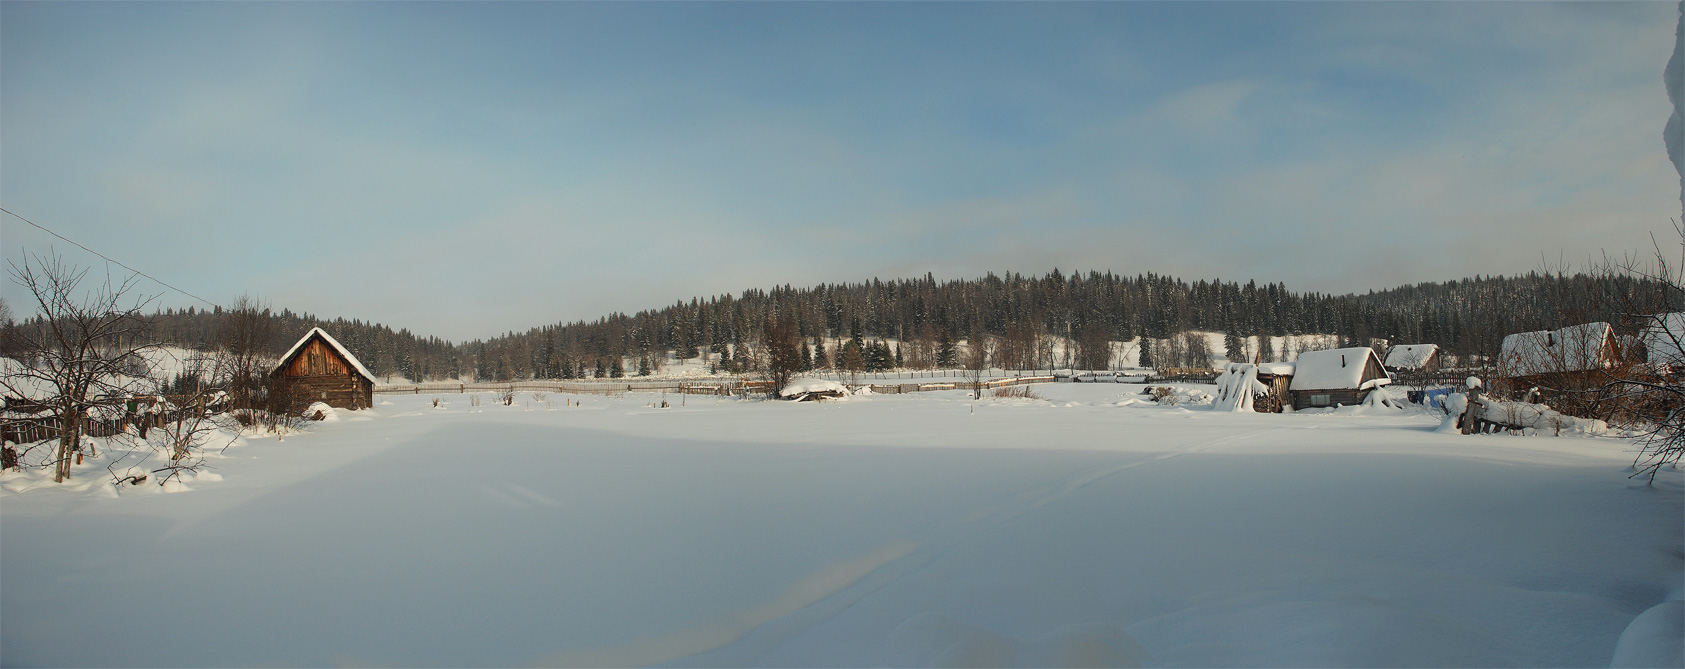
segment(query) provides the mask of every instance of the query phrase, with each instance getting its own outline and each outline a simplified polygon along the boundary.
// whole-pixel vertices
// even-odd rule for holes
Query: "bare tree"
[[[271,352],[278,329],[276,319],[265,304],[249,296],[240,296],[223,314],[216,340],[218,354],[215,359],[218,368],[210,371],[227,389],[231,409],[241,424],[250,425],[260,420],[259,414],[265,407],[269,366],[273,362]]]
[[[777,397],[779,393],[802,367],[802,361],[799,349],[801,338],[797,326],[786,318],[774,316],[763,321],[762,342],[766,351],[765,373],[772,386],[770,392],[773,397]]]
[[[983,390],[982,377],[987,369],[990,358],[990,343],[986,336],[979,333],[968,338],[966,351],[964,355],[963,362],[966,377],[973,388],[974,399],[981,399]]]
[[[1605,258],[1585,273],[1597,282],[1599,299],[1609,300],[1626,324],[1635,327],[1638,334],[1631,342],[1630,350],[1622,351],[1622,362],[1598,370],[1601,380],[1596,394],[1619,406],[1621,411],[1641,431],[1640,450],[1634,461],[1635,476],[1647,476],[1652,481],[1663,466],[1676,466],[1685,455],[1685,229],[1675,222],[1675,232],[1682,243],[1678,262],[1671,261],[1656,242],[1652,258],[1644,261],[1633,257],[1616,260]]]
[[[39,313],[13,331],[12,342],[26,360],[8,367],[0,382],[9,396],[35,400],[51,411],[58,424],[58,445],[51,461],[55,483],[67,479],[74,456],[81,449],[83,420],[100,395],[118,396],[130,390],[135,377],[130,373],[148,367],[142,353],[152,346],[146,342],[148,322],[140,310],[154,298],[134,295],[137,277],[114,282],[110,277],[91,289],[82,289],[88,270],[68,264],[56,255],[27,255],[22,264],[10,264],[11,278],[28,293]]]
[[[1078,349],[1077,364],[1084,369],[1093,370],[1105,370],[1110,368],[1112,353],[1109,329],[1098,323],[1085,324],[1079,331],[1076,341]]]
[[[1211,369],[1211,353],[1207,337],[1202,333],[1190,331],[1182,333],[1179,338],[1183,341],[1182,347],[1184,354],[1181,366],[1189,368],[1202,369]]]
[[[156,407],[157,424],[141,441],[168,456],[167,464],[152,471],[161,486],[185,473],[196,471],[203,463],[201,448],[219,432],[235,433],[237,429],[226,411],[230,400],[227,372],[229,354],[225,350],[192,355],[177,382],[170,385],[167,403]]]

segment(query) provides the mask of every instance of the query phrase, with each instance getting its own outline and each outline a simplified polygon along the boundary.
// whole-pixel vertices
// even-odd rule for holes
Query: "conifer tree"
[[[640,356],[638,372],[637,372],[639,376],[649,376],[651,372],[649,357],[648,354]]]
[[[1139,363],[1140,367],[1150,369],[1156,369],[1155,361],[1152,354],[1153,350],[1152,341],[1145,337],[1140,338],[1139,352]]]
[[[623,378],[625,373],[623,362],[620,356],[614,356],[613,361],[612,359],[610,372],[612,378]]]
[[[811,371],[814,367],[813,362],[813,354],[806,340],[803,338],[798,354],[798,371],[805,372]]]

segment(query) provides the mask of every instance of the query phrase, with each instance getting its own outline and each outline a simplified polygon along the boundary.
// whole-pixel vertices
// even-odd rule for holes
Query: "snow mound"
[[[1610,667],[1676,667],[1685,666],[1685,638],[1680,633],[1685,627],[1685,600],[1671,600],[1657,605],[1641,613],[1625,628],[1617,642]]]
[[[1486,421],[1523,429],[1532,434],[1587,436],[1596,436],[1611,433],[1608,424],[1601,420],[1575,417],[1562,414],[1543,404],[1482,399],[1479,414]],[[1469,399],[1465,393],[1454,393],[1447,396],[1444,402],[1445,416],[1436,433],[1459,433],[1460,429],[1457,423],[1467,410]]]
[[[1373,408],[1386,408],[1398,410],[1403,410],[1403,404],[1387,387],[1376,387],[1363,399],[1362,406]]]
[[[804,393],[821,392],[847,392],[846,387],[838,382],[823,379],[811,378],[799,378],[791,381],[779,392],[780,396],[789,397]]]
[[[1504,401],[1486,401],[1481,412],[1482,417],[1487,421],[1536,430],[1540,433],[1557,434],[1575,434],[1587,436],[1602,434],[1609,430],[1605,421],[1568,416],[1551,409],[1547,405]]]
[[[334,407],[322,402],[316,402],[307,407],[301,415],[309,420],[328,421],[337,421],[339,418],[337,411]]]
[[[1243,363],[1229,363],[1217,380],[1218,391],[1211,407],[1216,411],[1245,412],[1254,410],[1253,399],[1269,393],[1269,387],[1257,380],[1258,369],[1255,365]]]
[[[1142,388],[1139,397],[1142,402],[1132,402],[1127,399],[1114,403],[1114,406],[1125,406],[1150,403],[1160,406],[1195,406],[1212,404],[1214,399],[1212,394],[1202,389],[1184,386],[1150,385]]]

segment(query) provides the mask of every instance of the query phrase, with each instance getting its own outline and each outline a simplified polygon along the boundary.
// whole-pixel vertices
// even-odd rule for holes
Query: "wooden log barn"
[[[286,392],[293,410],[301,410],[316,402],[322,402],[334,407],[355,410],[373,407],[372,395],[375,378],[347,349],[320,328],[313,328],[286,353],[270,374],[282,381],[278,386]]]

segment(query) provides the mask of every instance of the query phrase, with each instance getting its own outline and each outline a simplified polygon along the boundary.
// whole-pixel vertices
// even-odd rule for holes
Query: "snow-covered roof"
[[[271,370],[270,374],[276,373],[289,364],[295,355],[303,349],[313,336],[319,335],[324,341],[337,352],[362,376],[372,383],[376,382],[374,375],[368,371],[352,353],[320,327],[316,327],[303,336],[298,342],[281,357],[279,363]]]
[[[1648,362],[1656,364],[1677,364],[1685,361],[1685,313],[1668,313],[1651,316],[1651,323],[1641,331],[1640,340],[1644,345]]]
[[[781,397],[791,397],[807,393],[832,391],[847,394],[847,389],[843,384],[829,380],[813,378],[798,378],[789,382],[779,393]]]
[[[1571,326],[1555,330],[1520,333],[1508,335],[1503,339],[1499,363],[1499,375],[1509,377],[1599,369],[1615,361],[1611,325],[1604,321]]]
[[[1262,375],[1285,376],[1293,376],[1296,365],[1292,362],[1273,362],[1256,364],[1257,372]]]
[[[1364,386],[1364,374],[1368,361],[1372,359],[1379,361],[1373,350],[1367,347],[1347,348],[1304,352],[1299,354],[1289,391],[1356,389]],[[1389,379],[1373,385],[1390,383]]]
[[[1393,369],[1417,370],[1423,368],[1437,351],[1438,346],[1434,344],[1411,344],[1409,345],[1395,345],[1389,351],[1384,363],[1386,367]]]

